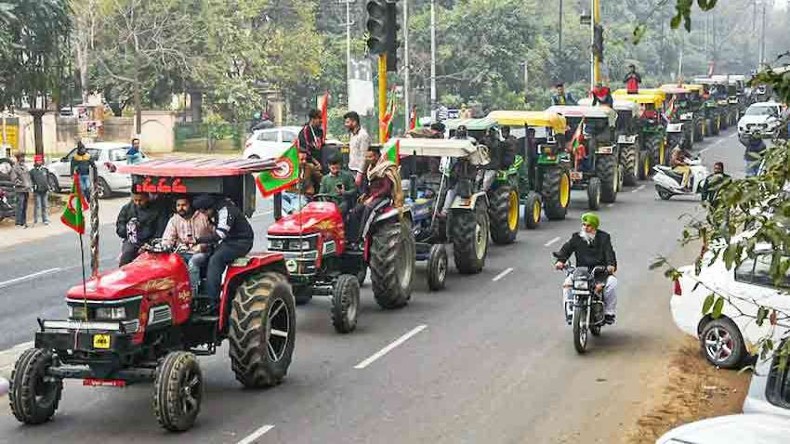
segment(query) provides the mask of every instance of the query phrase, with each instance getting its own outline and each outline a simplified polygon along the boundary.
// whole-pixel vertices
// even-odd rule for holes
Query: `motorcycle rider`
[[[670,160],[670,165],[675,173],[682,174],[681,187],[688,192],[690,189],[689,184],[690,174],[691,170],[686,161],[686,157],[683,151],[679,146],[675,146],[672,150]]]
[[[211,302],[207,308],[207,313],[215,313],[219,299],[223,274],[228,265],[238,258],[245,256],[252,249],[254,238],[253,229],[242,211],[228,198],[206,194],[200,194],[193,201],[193,207],[198,211],[206,215],[216,228],[210,235],[197,238],[197,244],[215,245],[214,251],[209,258],[206,276],[206,293]]]
[[[584,213],[581,218],[582,226],[580,231],[573,234],[555,255],[556,259],[555,268],[559,270],[564,269],[571,255],[575,254],[577,266],[591,269],[597,266],[605,266],[608,274],[603,290],[605,323],[612,325],[615,321],[617,299],[616,294],[617,280],[614,275],[617,269],[617,262],[610,235],[599,229],[600,219],[595,213]],[[563,283],[563,292],[566,311],[566,321],[570,324],[572,313],[572,276],[568,276]]]
[[[731,177],[724,172],[724,167],[723,162],[716,162],[713,167],[713,173],[705,179],[702,191],[702,200],[707,201],[714,207],[718,201],[717,196],[720,189],[731,181]]]

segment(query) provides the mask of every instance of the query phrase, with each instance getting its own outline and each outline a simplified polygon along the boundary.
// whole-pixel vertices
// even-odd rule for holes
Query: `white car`
[[[740,136],[755,128],[759,129],[766,137],[772,137],[777,135],[781,122],[781,117],[782,108],[780,103],[774,102],[760,102],[752,104],[748,107],[745,113],[738,123],[738,135]]]
[[[669,431],[657,440],[655,444],[782,444],[787,443],[790,435],[790,422],[786,418],[774,415],[760,414],[737,414],[706,419],[683,425]]]
[[[257,158],[261,159],[278,158],[289,148],[290,148],[297,137],[302,127],[296,126],[285,126],[254,131],[245,144],[245,148],[242,154],[243,158]]]
[[[773,331],[768,319],[759,327],[755,320],[758,309],[757,304],[784,310],[790,310],[790,276],[786,278],[783,288],[775,287],[769,274],[772,251],[759,244],[755,249],[755,258],[747,258],[735,270],[727,270],[723,260],[719,259],[710,266],[703,266],[699,275],[695,279],[693,265],[678,269],[683,274],[674,284],[674,289],[670,304],[674,323],[686,334],[698,338],[704,355],[711,364],[724,368],[737,368],[747,356],[750,345],[757,344],[759,340],[771,333],[776,343],[787,330],[778,325]],[[713,292],[730,296],[730,301],[724,304],[721,317],[714,319],[709,315],[702,315],[704,300]],[[703,260],[704,265],[709,262],[709,258]]]
[[[108,142],[97,142],[84,145],[96,164],[98,174],[97,185],[99,198],[106,198],[117,192],[131,192],[131,175],[117,172],[117,165],[127,164],[127,152],[131,147],[130,143]],[[47,165],[50,175],[48,179],[52,189],[57,192],[70,189],[72,185],[71,160],[77,151],[75,147],[66,156]],[[141,152],[143,160],[147,160],[145,154]]]
[[[769,355],[766,359],[758,359],[751,380],[747,396],[744,401],[743,408],[743,413],[771,414],[779,416],[790,422],[790,365],[780,369],[779,359]],[[775,350],[779,350],[787,339],[775,345]]]

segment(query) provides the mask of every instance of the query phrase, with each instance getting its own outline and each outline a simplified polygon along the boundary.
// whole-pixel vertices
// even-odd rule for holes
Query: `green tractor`
[[[556,113],[537,111],[510,111],[502,110],[492,112],[487,116],[501,126],[511,128],[511,135],[517,140],[518,152],[513,168],[518,170],[520,200],[524,207],[524,217],[526,228],[536,228],[541,216],[541,201],[543,211],[549,220],[561,220],[565,218],[570,203],[571,181],[569,173],[570,157],[564,150],[564,138],[567,125],[565,118]]]
[[[637,176],[639,180],[647,180],[654,165],[665,165],[668,161],[669,154],[666,141],[668,133],[661,115],[665,94],[657,90],[640,90],[639,94],[628,94],[626,90],[617,90],[614,95],[615,99],[633,102],[639,109],[637,124],[641,149],[638,155]],[[679,124],[677,128],[672,128],[680,132]]]
[[[691,149],[695,140],[695,134],[699,128],[695,120],[695,114],[692,109],[688,98],[689,92],[687,89],[673,85],[663,85],[660,90],[666,95],[665,113],[669,121],[667,128],[667,151],[670,152],[676,145],[688,151]],[[662,164],[666,166],[670,163],[668,154]]]
[[[617,114],[616,129],[616,135],[615,139],[619,149],[619,161],[623,179],[622,178],[623,185],[630,186],[635,186],[640,176],[640,161],[642,140],[641,139],[638,118],[640,110],[639,105],[631,101],[625,100],[621,97],[617,96],[614,101],[614,109]],[[591,106],[593,101],[589,98],[579,99],[579,105]]]
[[[571,147],[570,151],[571,163],[570,175],[573,189],[586,189],[588,197],[588,206],[590,210],[598,210],[601,202],[612,203],[616,201],[617,194],[621,188],[623,175],[619,160],[620,158],[619,149],[615,138],[617,114],[613,109],[603,106],[551,106],[547,111],[563,115],[568,122],[572,136],[570,140]]]

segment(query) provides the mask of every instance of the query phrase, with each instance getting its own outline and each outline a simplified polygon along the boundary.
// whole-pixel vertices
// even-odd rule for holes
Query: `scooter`
[[[705,179],[708,177],[709,173],[706,167],[702,165],[699,158],[687,159],[687,164],[690,168],[690,186],[688,190],[681,186],[683,175],[673,171],[671,167],[656,165],[653,169],[655,173],[653,179],[657,193],[662,200],[668,200],[672,197],[678,195],[695,195],[701,193]]]

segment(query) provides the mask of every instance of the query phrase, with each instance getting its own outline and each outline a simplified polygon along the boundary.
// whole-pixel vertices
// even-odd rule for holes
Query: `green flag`
[[[382,155],[388,160],[396,165],[399,165],[399,154],[400,148],[399,139],[395,138],[396,139],[390,139],[382,148]]]
[[[79,176],[75,173],[73,177],[73,184],[72,189],[60,220],[66,225],[75,231],[80,234],[84,234],[85,228],[83,210],[87,209],[88,205],[80,185]]]
[[[268,197],[291,186],[299,180],[300,172],[298,151],[295,144],[290,147],[276,163],[276,167],[272,170],[261,172],[256,179],[256,184],[259,190],[264,197]]]

